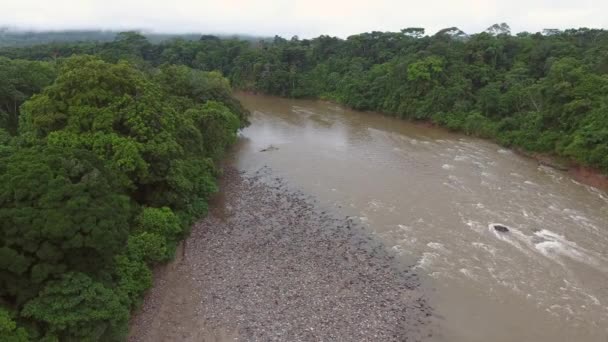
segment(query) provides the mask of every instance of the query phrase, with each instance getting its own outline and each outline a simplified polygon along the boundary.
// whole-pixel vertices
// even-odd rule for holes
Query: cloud
[[[106,29],[142,29],[157,32],[186,32],[243,33],[269,36],[273,35],[309,37],[325,34],[345,37],[351,34],[370,31],[397,31],[406,27],[425,27],[430,34],[442,28],[456,26],[469,33],[481,31],[495,23],[506,22],[510,24],[514,32],[525,31],[537,32],[545,28],[608,27],[608,1],[592,0],[567,1],[563,0],[512,0],[508,1],[484,0],[445,0],[441,1],[381,0],[310,0],[306,1],[272,0],[247,1],[243,0],[176,0],[166,1],[134,0],[56,0],[52,1],[30,0],[7,1],[0,12],[0,25],[34,29],[78,29],[83,28]]]

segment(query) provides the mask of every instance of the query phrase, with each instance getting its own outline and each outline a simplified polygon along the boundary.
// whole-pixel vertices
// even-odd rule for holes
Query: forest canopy
[[[151,286],[151,266],[171,259],[180,240],[185,237],[192,222],[206,214],[208,197],[216,191],[217,163],[228,146],[235,141],[237,131],[247,124],[247,113],[234,98],[228,81],[218,73],[193,70],[184,66],[165,65],[160,68],[149,68],[129,60],[106,61],[96,56],[82,54],[45,61],[0,58],[0,74],[6,75],[0,88],[3,119],[0,133],[0,335],[12,341],[121,341],[125,339],[130,311],[138,305],[144,292]]]
[[[218,162],[247,120],[247,112],[232,95],[233,88],[281,96],[326,99],[358,109],[375,111],[410,120],[424,120],[469,134],[490,138],[504,145],[528,151],[555,155],[608,172],[608,31],[587,28],[513,34],[507,24],[497,24],[480,33],[469,35],[452,26],[428,36],[423,28],[412,27],[396,32],[370,32],[342,38],[322,36],[313,39],[283,38],[260,40],[205,36],[152,41],[138,32],[125,32],[103,39],[44,43],[44,37],[36,46],[0,47],[0,334],[12,341],[119,341],[125,338],[129,312],[138,305],[144,292],[151,286],[151,266],[171,259],[179,241],[185,237],[192,222],[206,213],[209,196],[217,190]]]

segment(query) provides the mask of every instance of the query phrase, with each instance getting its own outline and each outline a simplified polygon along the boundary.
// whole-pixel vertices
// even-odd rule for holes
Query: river
[[[567,175],[521,156],[490,142],[377,114],[353,111],[327,102],[285,99],[238,93],[239,98],[252,113],[250,126],[243,130],[233,161],[237,168],[247,171],[267,167],[295,187],[315,197],[325,206],[340,214],[354,217],[399,257],[400,261],[417,269],[435,313],[435,333],[431,341],[597,341],[606,342],[608,337],[608,194],[575,181]],[[509,232],[497,232],[492,224],[500,224],[509,228]]]

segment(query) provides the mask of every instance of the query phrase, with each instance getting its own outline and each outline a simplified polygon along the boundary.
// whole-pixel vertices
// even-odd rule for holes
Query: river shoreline
[[[568,158],[560,157],[545,153],[530,152],[518,147],[510,146],[505,146],[520,155],[535,160],[539,165],[543,165],[566,173],[576,181],[589,186],[608,192],[608,175],[598,169],[591,167],[582,165],[573,160]],[[433,122],[429,120],[418,120],[402,119],[408,122],[423,127],[431,127],[464,134],[464,132],[451,130],[446,127]],[[349,107],[336,101],[324,98],[310,98],[310,100],[319,101],[325,103],[349,108]],[[236,94],[255,95],[261,94],[254,91],[242,90],[237,90]],[[373,111],[364,111],[364,112],[391,117],[396,117],[388,113]],[[498,144],[500,146],[499,142],[490,138],[478,138]]]
[[[519,149],[514,149],[514,152],[525,157],[535,160],[540,165],[546,166],[565,173],[571,177],[574,180],[583,184],[608,192],[608,176],[603,173],[599,170],[581,165],[571,160],[540,153],[534,153]]]
[[[159,268],[155,273],[155,285],[147,295],[141,308],[132,320],[129,341],[316,341],[321,340],[344,341],[420,341],[430,335],[432,312],[420,287],[420,282],[411,267],[400,265],[390,252],[361,226],[349,218],[338,218],[318,206],[312,198],[291,189],[267,168],[247,176],[228,166],[221,179],[221,192],[213,202],[209,216],[197,223],[173,263]]]

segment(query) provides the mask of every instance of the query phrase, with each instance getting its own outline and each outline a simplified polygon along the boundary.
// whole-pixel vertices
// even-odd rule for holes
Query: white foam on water
[[[424,252],[421,257],[418,261],[414,268],[421,268],[426,270],[430,269],[434,261],[439,257],[439,253],[429,252]]]
[[[430,242],[426,244],[428,245],[427,246],[432,249],[435,250],[443,252],[445,254],[449,254],[452,252],[446,248],[444,244],[437,242]]]
[[[485,169],[486,167],[487,166],[483,163],[479,161],[473,161],[473,164],[479,168],[481,169]]]
[[[608,194],[604,193],[603,191],[596,188],[592,186],[586,186],[587,190],[593,194],[597,195],[598,197],[608,203]]]
[[[567,216],[571,219],[571,220],[580,225],[590,228],[595,231],[599,231],[598,227],[592,223],[590,219],[582,215],[578,214],[571,214]]]
[[[600,261],[601,256],[597,255],[579,246],[574,242],[567,239],[562,235],[556,233],[546,229],[535,232],[531,235],[527,235],[516,228],[508,227],[510,232],[499,232],[494,229],[495,223],[491,223],[488,228],[496,238],[513,246],[529,256],[531,250],[539,253],[545,257],[565,267],[563,258],[568,258],[585,264],[601,271],[607,271]],[[504,224],[499,224],[505,226]]]
[[[572,183],[577,184],[575,185],[583,186],[583,184],[579,182],[574,179],[570,178],[572,179],[570,179]]]
[[[409,238],[403,239],[398,241],[398,243],[406,245],[410,245],[412,246],[417,244],[418,243],[418,239],[414,237]]]
[[[560,254],[563,255],[568,256],[574,259],[580,259],[583,257],[580,253],[575,250],[568,250],[565,245],[559,242],[555,241],[544,241],[535,244],[535,248],[540,251],[543,255],[547,257],[552,258],[556,255]]]
[[[443,184],[455,190],[457,190],[463,192],[468,192],[472,193],[473,192],[470,188],[466,186],[462,180],[458,177],[450,174],[447,178],[448,178],[449,182],[444,182]]]
[[[568,290],[573,290],[573,291],[582,295],[592,302],[590,304],[601,306],[601,303],[599,299],[595,296],[590,294],[582,289],[582,288],[575,285],[571,282],[566,279],[563,279],[563,281],[566,285],[566,288],[561,288],[559,289]]]
[[[449,164],[443,164],[442,167],[444,170],[450,170],[454,169],[454,166]]]
[[[440,243],[436,242],[430,242],[426,244],[428,245],[427,246],[434,249],[443,249],[444,247],[444,245]]]
[[[534,233],[534,235],[544,241],[534,243],[534,247],[542,254],[546,257],[551,259],[563,265],[562,257],[565,257],[585,264],[593,267],[601,271],[608,271],[606,267],[602,267],[602,263],[597,259],[601,256],[593,256],[592,253],[579,246],[574,242],[566,239],[563,235],[558,234],[549,230],[544,229]]]
[[[458,187],[452,184],[447,182],[443,182],[442,184],[454,190],[461,190]]]
[[[563,176],[554,169],[550,167],[543,165],[541,165],[536,169],[550,176],[555,182],[559,183],[563,180]]]
[[[596,297],[590,294],[586,293],[587,297],[588,297],[592,300],[593,304],[598,305],[596,306],[601,306],[601,304],[600,300]]]
[[[463,218],[463,223],[467,226],[472,230],[478,233],[480,233],[482,232],[484,228],[482,224],[476,221],[470,220],[464,220]]]
[[[375,211],[376,210],[384,206],[381,201],[380,201],[376,199],[373,199],[368,202],[368,208],[369,208]]]
[[[405,250],[404,249],[401,245],[395,245],[391,248],[397,255],[401,255],[404,254]]]
[[[411,227],[401,224],[398,224],[397,227],[401,230],[405,232],[407,232],[411,231]]]
[[[501,154],[511,154],[513,153],[509,150],[503,149],[498,149],[497,152]]]
[[[524,184],[528,185],[537,186],[539,185],[531,181],[527,180],[523,182],[525,183]]]
[[[458,155],[454,157],[454,161],[465,161],[471,158],[467,157],[469,156],[463,155]]]
[[[442,272],[431,272],[427,275],[433,278],[438,279],[439,277],[444,275],[444,273]]]
[[[458,271],[463,274],[467,277],[474,280],[478,280],[478,278],[471,270],[464,268],[462,268]]]
[[[525,234],[518,229],[509,226],[501,223],[490,223],[488,226],[488,230],[498,239],[509,244],[530,257],[530,237]],[[509,231],[507,232],[500,232],[493,228],[497,225],[508,227]]]
[[[315,112],[311,110],[304,107],[297,106],[293,106],[292,108],[292,112],[299,114],[304,114],[305,116],[309,116],[315,114]]]
[[[493,256],[495,256],[497,252],[497,249],[492,246],[479,242],[471,242],[472,246],[477,247],[475,248],[481,249],[487,252]]]

